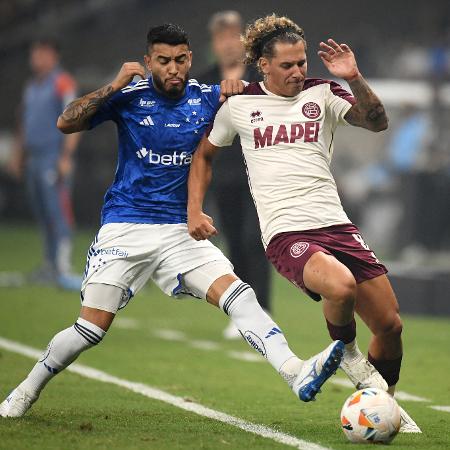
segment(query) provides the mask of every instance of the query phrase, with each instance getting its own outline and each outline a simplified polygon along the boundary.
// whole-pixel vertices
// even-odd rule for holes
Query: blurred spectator
[[[265,310],[270,311],[270,297],[271,275],[270,270],[261,241],[259,224],[253,201],[250,194],[239,140],[237,137],[232,146],[222,151],[216,159],[214,167],[214,175],[211,187],[211,191],[218,210],[219,226],[228,248],[228,255],[234,266],[236,274],[253,287],[261,305]],[[207,72],[199,76],[199,80],[204,83],[214,84],[224,79],[242,79],[250,82],[260,79],[256,68],[243,65],[243,48],[240,38],[242,27],[242,20],[240,14],[234,11],[221,11],[213,15],[209,22],[209,29],[211,37],[211,43],[216,62]],[[231,322],[224,332],[224,337],[231,339],[235,337],[241,337],[238,331]]]
[[[29,59],[32,75],[24,89],[20,111],[17,137],[9,167],[12,174],[17,178],[25,178],[26,186],[31,206],[42,233],[44,248],[44,260],[42,266],[32,274],[30,281],[42,283],[57,283],[61,288],[79,290],[82,278],[71,273],[71,230],[73,223],[73,215],[70,197],[70,182],[73,169],[73,156],[79,140],[79,135],[64,136],[56,127],[57,119],[67,104],[75,98],[75,83],[72,77],[59,67],[59,50],[56,42],[50,39],[41,39],[34,42],[31,47]]]

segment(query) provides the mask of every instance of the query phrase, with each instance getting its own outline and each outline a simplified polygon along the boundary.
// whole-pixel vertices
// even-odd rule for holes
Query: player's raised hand
[[[227,80],[222,80],[220,85],[221,89],[219,101],[222,103],[230,96],[242,94],[245,86],[244,82],[241,80],[236,80],[231,79]]]
[[[188,229],[189,233],[194,239],[199,240],[203,240],[207,239],[212,236],[219,233],[213,225],[213,219],[209,216],[202,212],[196,213],[191,213],[191,211],[188,215]]]
[[[136,75],[144,79],[145,77],[145,70],[143,66],[138,62],[127,62],[122,65],[120,70],[115,78],[111,84],[116,92],[117,91],[128,85],[133,79]]]
[[[348,45],[344,44],[338,44],[332,39],[328,39],[326,44],[324,41],[319,43],[321,50],[317,53],[331,74],[337,77],[348,81],[355,78],[360,75],[354,54]]]

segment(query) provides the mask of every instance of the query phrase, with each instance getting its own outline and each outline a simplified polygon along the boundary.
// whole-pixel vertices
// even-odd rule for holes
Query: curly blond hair
[[[290,19],[284,16],[278,16],[274,13],[259,19],[247,26],[242,39],[245,51],[245,63],[250,64],[257,63],[261,56],[270,57],[274,57],[274,47],[277,42],[284,42],[295,43],[302,39],[306,47],[306,43],[303,29]]]

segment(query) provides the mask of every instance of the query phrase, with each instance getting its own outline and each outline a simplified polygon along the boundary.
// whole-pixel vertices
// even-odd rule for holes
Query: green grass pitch
[[[146,384],[251,422],[265,425],[304,440],[336,450],[353,448],[340,430],[339,416],[341,405],[353,390],[328,382],[316,402],[305,404],[298,401],[267,362],[241,361],[230,356],[230,352],[253,352],[244,341],[226,342],[220,336],[227,322],[224,314],[203,302],[194,300],[176,301],[165,296],[150,283],[118,316],[123,321],[112,328],[99,346],[83,354],[77,362],[125,379]],[[0,419],[0,450],[100,449],[271,449],[292,448],[274,441],[131,392],[125,389],[66,372],[56,377],[43,392],[40,399],[25,417],[18,419]],[[450,319],[404,316],[404,361],[399,389],[413,395],[426,398],[428,402],[400,402],[422,428],[423,435],[398,435],[390,447],[397,450],[450,449],[450,413],[431,409],[431,405],[450,406]],[[28,286],[13,288],[0,287],[0,336],[42,350],[54,333],[73,324],[79,310],[79,296],[51,287]],[[293,350],[302,357],[307,357],[325,347],[329,341],[319,305],[302,295],[276,274],[273,287],[274,318],[282,328]],[[28,271],[37,266],[40,252],[39,241],[33,228],[2,226],[0,230],[0,271]],[[34,363],[33,359],[0,349],[0,394],[1,400],[23,379]],[[88,246],[94,233],[83,232],[76,235],[75,260],[78,271],[82,271]],[[177,330],[185,336],[179,340],[169,340],[158,337],[159,330]],[[366,349],[368,337],[366,328],[358,322],[359,345]],[[201,348],[202,341],[216,343],[216,349]],[[344,378],[344,373],[338,372],[337,377]]]

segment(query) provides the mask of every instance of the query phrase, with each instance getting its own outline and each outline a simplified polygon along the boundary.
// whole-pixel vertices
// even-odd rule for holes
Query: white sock
[[[357,344],[357,342],[355,338],[353,341],[345,345],[343,358],[347,361],[352,361],[358,359],[362,356],[363,356]]]
[[[64,369],[78,357],[80,353],[100,343],[105,334],[104,330],[82,318],[78,318],[77,322],[72,326],[56,334],[48,346],[42,357],[33,368],[26,379],[20,385],[31,394],[38,395],[48,382],[57,374]]]
[[[288,384],[291,389],[304,363],[304,361],[295,356],[285,362],[280,368],[279,372],[282,377]]]
[[[286,361],[296,356],[290,349],[284,335],[278,326],[261,307],[252,288],[247,284],[239,280],[235,280],[223,294],[219,301],[219,305],[225,313],[229,315],[231,319],[248,343],[252,347],[267,359],[272,366],[278,371]]]

